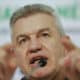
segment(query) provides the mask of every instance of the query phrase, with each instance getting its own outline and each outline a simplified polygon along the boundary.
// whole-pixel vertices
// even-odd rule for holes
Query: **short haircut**
[[[31,15],[32,14],[40,13],[44,13],[49,14],[55,17],[55,21],[57,26],[58,31],[62,37],[63,36],[65,35],[65,34],[60,21],[59,18],[59,17],[53,8],[49,7],[48,5],[40,4],[33,4],[29,5],[26,5],[22,7],[21,8],[16,10],[11,17],[10,22],[10,26],[12,27],[15,23],[16,21],[20,19]]]

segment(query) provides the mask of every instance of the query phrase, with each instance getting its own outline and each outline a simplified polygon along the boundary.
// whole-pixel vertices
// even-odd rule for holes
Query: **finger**
[[[14,46],[13,45],[9,43],[10,44],[3,45],[3,47],[2,47],[7,53],[15,55],[14,54]]]
[[[79,78],[80,74],[80,57],[79,57],[72,59],[70,55],[68,55],[68,56],[64,58],[62,62],[63,62],[63,65],[62,66],[65,72],[64,74],[65,74],[68,79],[73,80],[80,80],[80,76]]]
[[[80,57],[78,57],[77,61],[76,59],[75,67],[77,71],[77,73],[78,71],[80,75]]]
[[[62,66],[64,70],[64,74],[67,79],[72,80],[78,80],[77,76],[78,77],[78,75],[76,73],[74,66],[72,65],[72,61],[69,55],[68,57],[64,58],[63,61],[63,66]]]
[[[63,58],[59,61],[59,64],[63,67],[67,67],[71,65],[71,58],[68,56],[67,56]]]
[[[65,36],[64,39],[63,37],[61,41],[64,46],[65,46],[68,51],[70,51],[76,49],[77,47],[73,44],[68,36],[67,35],[65,39]]]

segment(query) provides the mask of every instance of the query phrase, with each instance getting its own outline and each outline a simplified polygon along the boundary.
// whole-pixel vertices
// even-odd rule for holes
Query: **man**
[[[0,80],[11,80],[12,77],[17,65],[16,64],[16,60],[15,55],[12,49],[12,45],[11,44],[7,44],[5,45],[0,47]]]
[[[10,23],[12,34],[12,41],[15,48],[16,57],[17,57],[18,66],[20,67],[21,71],[28,80],[79,80],[79,72],[77,68],[77,67],[73,69],[71,68],[75,67],[71,65],[77,60],[77,56],[79,56],[79,50],[77,50],[77,54],[75,61],[71,62],[74,57],[70,56],[70,59],[69,57],[65,58],[68,54],[69,52],[63,41],[63,39],[69,39],[65,34],[63,30],[59,20],[56,15],[55,11],[51,8],[45,5],[39,4],[32,4],[34,5],[29,5],[21,8],[15,12],[11,18]],[[71,54],[76,53],[76,49],[73,53]],[[64,63],[65,61],[65,65]],[[70,77],[69,75],[70,73]],[[79,65],[78,66],[79,68]],[[72,74],[73,73],[75,74]]]

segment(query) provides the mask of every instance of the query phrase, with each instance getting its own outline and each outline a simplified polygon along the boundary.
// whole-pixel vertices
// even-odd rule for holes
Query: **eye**
[[[43,32],[42,34],[41,32],[41,36],[45,37],[49,37],[50,36],[49,32]]]
[[[23,38],[18,41],[19,43],[19,45],[25,44],[29,39],[30,38],[25,38],[27,37]]]
[[[26,39],[24,38],[20,40],[19,43],[20,44],[27,42],[26,41]]]

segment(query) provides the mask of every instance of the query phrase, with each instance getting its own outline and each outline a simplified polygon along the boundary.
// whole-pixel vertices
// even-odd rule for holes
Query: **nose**
[[[41,44],[39,40],[35,38],[33,38],[30,43],[29,48],[29,53],[37,53],[42,50]]]

